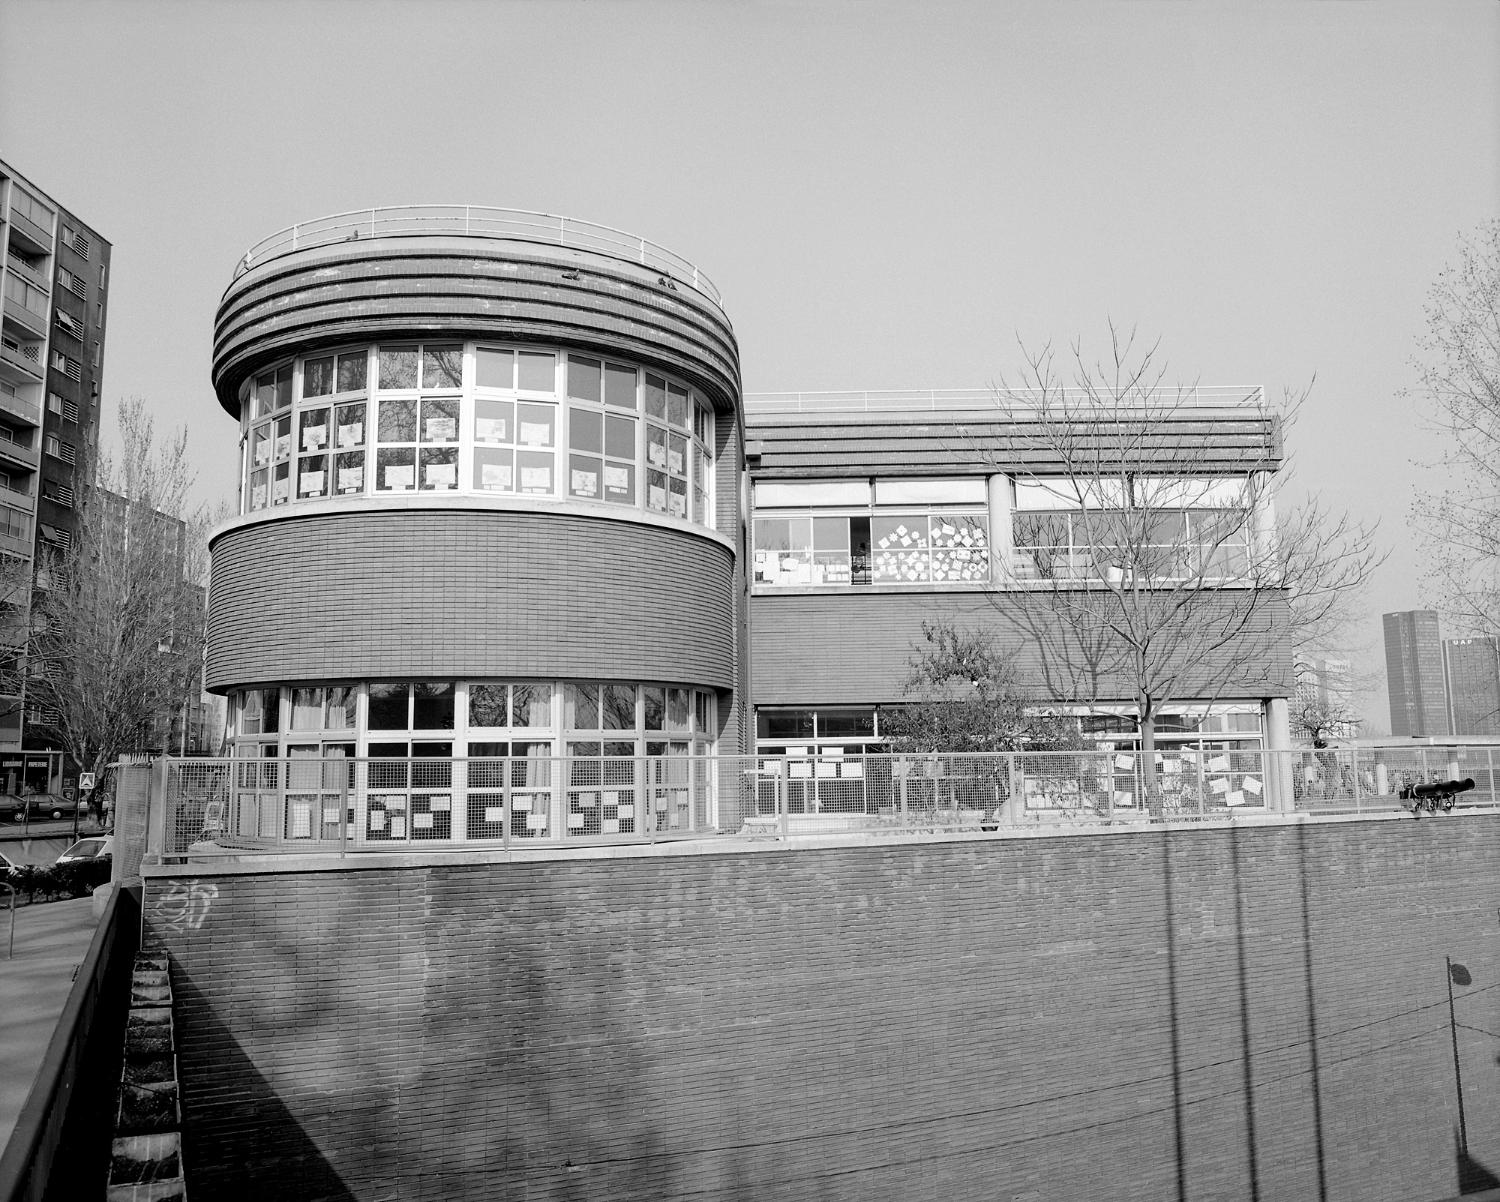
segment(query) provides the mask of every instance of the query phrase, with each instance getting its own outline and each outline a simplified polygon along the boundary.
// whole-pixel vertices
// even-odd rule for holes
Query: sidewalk
[[[9,897],[0,891],[0,1042],[0,1150],[7,1143],[25,1101],[72,984],[73,973],[84,958],[97,926],[92,897],[16,907],[14,957],[5,959],[10,933]]]

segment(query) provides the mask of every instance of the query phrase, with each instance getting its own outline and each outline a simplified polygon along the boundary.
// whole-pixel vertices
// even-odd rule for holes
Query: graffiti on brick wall
[[[176,932],[199,929],[209,912],[213,902],[219,896],[216,884],[202,882],[196,878],[173,882],[155,901],[155,916],[166,930]]]

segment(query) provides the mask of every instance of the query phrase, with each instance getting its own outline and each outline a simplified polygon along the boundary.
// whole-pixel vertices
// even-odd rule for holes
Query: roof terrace
[[[652,268],[673,279],[685,282],[722,308],[721,292],[692,262],[658,244],[614,228],[559,215],[522,210],[464,205],[414,205],[365,209],[340,213],[302,222],[272,234],[250,247],[235,266],[234,278],[272,259],[302,250],[368,238],[454,236],[530,242],[588,251]]]
[[[743,395],[746,416],[806,413],[906,413],[916,411],[940,413],[994,413],[1015,410],[1041,410],[1044,401],[1053,406],[1085,406],[1091,395],[1079,389],[1056,389],[1050,390],[996,387],[975,389],[794,392],[754,392]],[[1261,385],[1196,386],[1161,390],[1157,396],[1137,406],[1122,397],[1118,406],[1123,409],[1159,407],[1175,411],[1197,409],[1264,408],[1264,391]]]

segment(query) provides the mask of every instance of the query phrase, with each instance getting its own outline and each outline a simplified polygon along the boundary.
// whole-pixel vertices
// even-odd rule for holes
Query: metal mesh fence
[[[151,768],[149,764],[112,764],[107,767],[94,794],[102,808],[107,804],[112,817],[114,834],[112,879],[118,881],[139,875],[141,862],[148,848],[148,826]]]
[[[805,834],[834,831],[989,830],[1018,826],[1209,820],[1272,812],[1376,812],[1413,804],[1402,792],[1432,781],[1473,778],[1475,786],[1446,802],[1463,806],[1497,804],[1492,750],[1486,747],[1268,752],[1181,747],[1146,755],[1129,751],[990,754],[746,756],[574,754],[455,759],[276,758],[168,761],[165,776],[163,851],[354,851],[432,845],[514,848],[544,844]],[[148,768],[115,775],[120,829],[144,830],[144,818],[135,816]]]

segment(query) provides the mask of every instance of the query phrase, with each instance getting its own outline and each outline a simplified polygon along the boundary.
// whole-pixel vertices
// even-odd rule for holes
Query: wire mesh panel
[[[1362,788],[1354,749],[1298,749],[1288,753],[1294,803],[1298,809],[1334,809],[1357,808],[1365,796],[1379,796],[1381,792],[1373,778],[1365,780]]]
[[[1112,756],[1102,757],[1095,753],[1023,753],[1014,757],[1019,803],[1012,816],[1024,815],[1038,821],[1051,820],[1065,822],[1109,817],[1117,798],[1118,784],[1125,783],[1128,787],[1120,801],[1132,806],[1136,798],[1133,775],[1119,781],[1119,767]]]
[[[112,764],[107,767],[100,788],[95,792],[102,798],[112,798],[115,843],[114,848],[114,875],[117,880],[139,875],[141,861],[147,851],[151,766],[144,764]]]
[[[488,847],[714,837],[781,837],[843,831],[995,831],[1007,826],[1211,820],[1294,808],[1335,813],[1411,807],[1411,791],[1452,779],[1475,780],[1473,789],[1443,794],[1442,805],[1496,805],[1494,751],[1490,746],[1302,749],[1263,753],[1210,742],[1164,748],[1146,757],[1140,751],[710,756],[706,746],[667,740],[644,743],[602,740],[569,744],[571,755],[553,756],[546,742],[489,743],[493,755],[454,759],[443,744],[401,757],[357,757],[329,748],[277,757],[169,761],[163,847],[170,854],[246,851],[353,851],[425,845]],[[142,822],[149,766],[112,773],[119,832]]]

